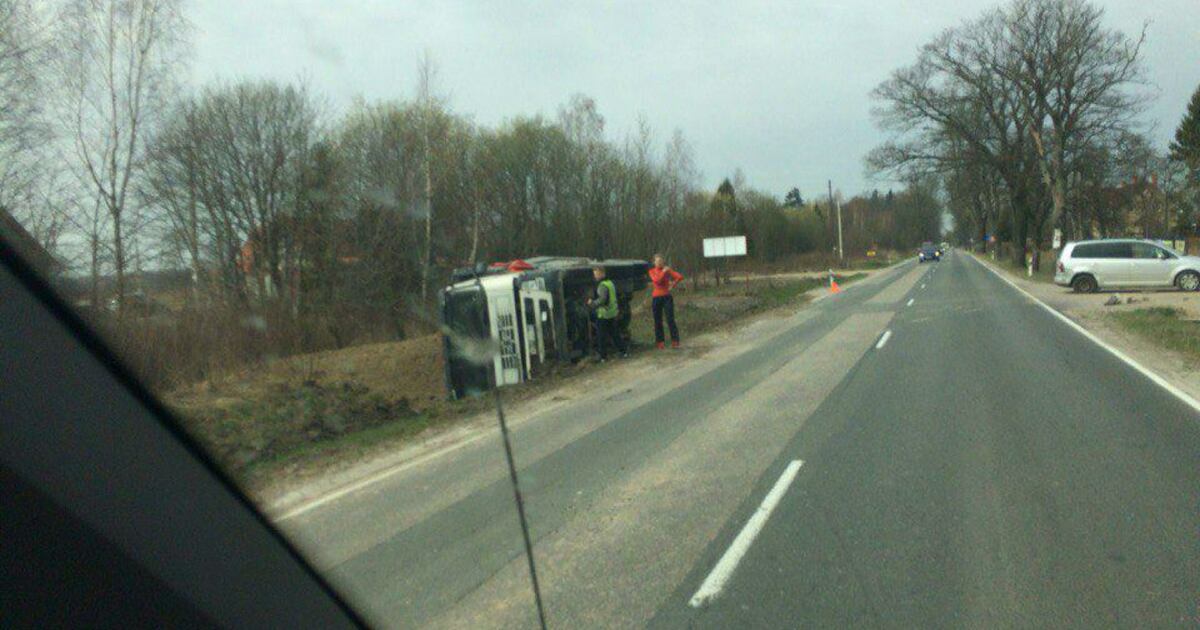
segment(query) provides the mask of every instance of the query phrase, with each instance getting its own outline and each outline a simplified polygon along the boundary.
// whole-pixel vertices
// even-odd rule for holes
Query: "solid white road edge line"
[[[790,462],[763,501],[690,600],[690,606],[699,607],[718,596],[757,536],[761,531],[771,513],[779,503],[803,464],[802,460],[794,460]]]
[[[411,460],[404,461],[367,476],[295,506],[276,517],[271,517],[274,522],[289,520],[348,495],[356,492],[413,467],[420,465],[460,449],[484,438],[491,437],[493,432],[485,431],[464,440],[421,455]],[[880,270],[881,273],[897,270],[900,266],[915,259],[915,258],[904,259]],[[824,293],[810,302],[810,304],[821,301],[832,294]],[[844,288],[843,292],[862,286],[856,283]]]
[[[915,299],[916,298],[910,298],[906,304],[906,306],[910,306],[914,303]]]
[[[887,342],[891,338],[892,333],[889,329],[884,332],[875,346],[876,349],[881,349]]]
[[[483,431],[478,434],[458,442],[389,467],[301,504],[273,519],[276,522],[288,520],[372,485],[396,474],[472,444],[486,437],[494,436],[494,431]]]
[[[1192,407],[1195,411],[1200,412],[1200,402],[1122,352],[1099,338],[1076,322],[1023,289],[998,271],[971,255],[970,258],[994,274],[1003,281],[1070,327],[1094,343],[1107,351],[1185,403]]]

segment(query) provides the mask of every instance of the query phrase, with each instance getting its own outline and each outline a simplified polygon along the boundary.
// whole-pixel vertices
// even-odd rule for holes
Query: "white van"
[[[1066,243],[1059,258],[1054,278],[1055,284],[1072,287],[1076,292],[1091,292],[1104,288],[1163,288],[1176,287],[1188,291],[1200,290],[1200,257],[1186,256],[1153,241],[1136,239],[1108,239]]]

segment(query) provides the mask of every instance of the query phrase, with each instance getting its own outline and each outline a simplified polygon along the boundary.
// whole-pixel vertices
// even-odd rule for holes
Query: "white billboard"
[[[703,252],[705,258],[740,256],[745,256],[747,253],[747,244],[745,236],[731,236],[727,237],[705,238],[703,241]]]

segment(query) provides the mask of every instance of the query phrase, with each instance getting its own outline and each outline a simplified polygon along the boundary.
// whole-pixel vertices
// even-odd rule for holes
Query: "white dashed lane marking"
[[[692,607],[700,607],[721,593],[725,585],[750,547],[756,537],[760,533],[771,513],[779,503],[796,476],[804,461],[800,460],[793,460],[788,465],[760,505],[737,536],[689,602]]]

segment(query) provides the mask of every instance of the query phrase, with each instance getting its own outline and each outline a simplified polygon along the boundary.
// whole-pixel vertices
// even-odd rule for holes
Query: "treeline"
[[[920,49],[916,62],[900,69],[875,89],[877,120],[893,137],[869,156],[868,167],[875,171],[941,178],[959,240],[981,243],[988,234],[1012,243],[1014,260],[1023,260],[1027,251],[1049,248],[1052,231],[1061,229],[1064,239],[1131,235],[1164,238],[1196,233],[1196,168],[1154,149],[1144,135],[1138,119],[1149,99],[1141,56],[1146,30],[1131,36],[1105,26],[1103,10],[1085,0],[1015,0],[944,32]]]
[[[166,220],[161,246],[173,265],[192,270],[199,296],[246,305],[275,301],[296,312],[356,309],[396,313],[398,322],[408,321],[414,308],[424,308],[455,266],[541,255],[644,258],[661,251],[685,268],[702,269],[701,242],[705,236],[747,234],[753,258],[770,261],[811,251],[833,251],[836,226],[830,204],[783,203],[778,197],[726,181],[713,193],[700,190],[691,150],[679,131],[660,147],[644,122],[622,145],[606,140],[603,118],[590,98],[575,95],[552,119],[520,116],[493,129],[477,125],[423,92],[411,101],[356,104],[345,116],[324,127],[313,97],[304,88],[261,81],[209,87],[177,104],[149,144],[150,162],[140,200]],[[844,238],[854,252],[873,246],[904,247],[939,234],[940,206],[929,187],[916,186],[908,192],[852,199],[845,207]]]
[[[204,292],[246,304],[276,297],[298,310],[358,302],[408,316],[408,307],[426,305],[453,267],[545,254],[646,257],[653,249],[684,251],[688,239],[704,231],[694,220],[705,199],[698,191],[690,150],[679,133],[662,150],[662,160],[647,128],[620,148],[603,139],[604,123],[591,99],[576,96],[554,119],[521,116],[494,129],[475,125],[425,93],[410,101],[355,104],[344,117],[322,126],[313,98],[304,88],[255,82],[206,88],[177,107],[150,146],[155,157],[146,201],[164,210],[170,221],[170,252],[179,264],[193,270]]]
[[[644,259],[659,251],[689,273],[708,269],[701,254],[704,237],[746,234],[752,263],[779,263],[807,253],[831,257],[837,244],[836,205],[842,203],[844,243],[852,255],[873,247],[907,248],[940,235],[941,207],[932,180],[917,178],[903,191],[805,201],[796,189],[786,195],[754,190],[739,171],[714,190],[702,187],[691,148],[680,131],[658,136],[644,120],[622,137],[611,132],[592,98],[576,94],[551,115],[517,116],[495,127],[477,124],[439,98],[434,63],[418,59],[412,98],[354,104],[337,113],[306,85],[250,80],[190,86],[177,82],[186,71],[189,27],[180,0],[0,0],[0,206],[15,215],[63,264],[61,274],[86,278],[80,298],[99,313],[148,314],[146,273],[180,270],[189,278],[176,324],[194,326],[189,333],[138,341],[143,348],[180,356],[221,346],[228,355],[298,352],[433,329],[435,296],[455,267],[541,255]],[[145,321],[125,331],[143,335]]]

